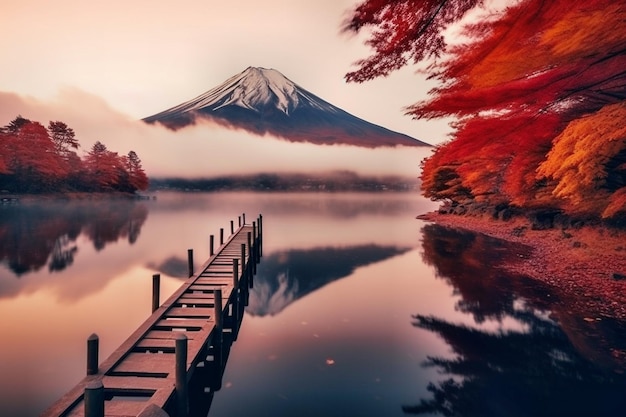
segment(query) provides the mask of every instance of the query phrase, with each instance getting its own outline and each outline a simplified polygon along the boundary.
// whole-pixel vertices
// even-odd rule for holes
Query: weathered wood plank
[[[181,300],[174,306],[181,307],[186,307],[197,308],[201,307],[208,308],[213,308],[214,310],[214,306],[215,300],[212,298],[208,299],[204,298],[186,298]]]
[[[221,287],[226,287],[230,285],[232,285],[232,278],[230,283],[207,284],[195,284],[189,287],[190,292],[191,291],[198,291],[213,292],[217,289],[224,289]]]
[[[232,267],[231,269],[227,269],[221,270],[211,268],[211,269],[206,270],[201,273],[200,276],[214,276],[227,275],[232,273]]]
[[[131,373],[154,374],[169,374],[174,372],[175,356],[173,353],[130,353],[116,366],[112,369],[111,373]]]
[[[145,338],[138,342],[133,351],[139,351],[142,349],[146,349],[157,350],[162,349],[172,351],[175,347],[175,340],[172,338]]]
[[[196,328],[201,329],[207,325],[208,321],[205,319],[184,319],[186,318],[179,319],[175,319],[162,319],[156,323],[154,329],[163,329],[167,328],[171,329],[175,328],[177,329],[188,328]]]
[[[215,310],[214,308],[194,307],[174,307],[169,309],[166,313],[166,317],[178,317],[197,318],[201,318],[203,317],[207,319],[214,316]]]
[[[189,340],[193,340],[198,337],[202,337],[204,333],[199,330],[195,331],[180,331],[158,330],[150,330],[145,336],[142,340],[151,339],[164,339],[175,340],[176,336],[182,333],[186,335]]]
[[[211,292],[210,293],[200,292],[188,292],[179,298],[175,304],[175,306],[179,306],[182,304],[190,303],[189,304],[196,302],[197,303],[202,303],[213,304],[215,300],[215,293]]]
[[[143,409],[146,405],[148,401],[133,401],[118,399],[113,400],[105,402],[105,415],[108,417],[128,417],[137,416]]]
[[[233,284],[232,276],[221,276],[217,277],[199,277],[193,285],[203,285],[212,286],[216,289],[222,289],[224,292],[224,286],[229,286]]]
[[[177,303],[185,302],[188,299],[200,299],[209,302],[213,301],[215,298],[215,292],[199,292],[189,291],[181,295],[177,301]],[[223,293],[224,288],[219,286]]]
[[[125,391],[130,394],[134,391],[155,391],[159,389],[169,388],[173,387],[172,379],[162,378],[128,376],[120,377],[122,376],[115,376],[105,375],[102,379],[103,384],[105,387],[106,391]]]

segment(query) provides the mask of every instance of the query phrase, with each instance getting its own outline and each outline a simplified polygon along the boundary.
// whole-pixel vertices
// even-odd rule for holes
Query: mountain
[[[268,133],[293,142],[308,142],[316,144],[346,144],[370,148],[384,146],[431,146],[426,143],[368,122],[332,105],[296,84],[274,69],[248,67],[245,71],[230,78],[220,85],[189,101],[149,117],[142,119],[148,123],[160,123],[169,128],[176,130],[195,123],[199,119],[208,119],[231,128],[240,128],[259,135]]]

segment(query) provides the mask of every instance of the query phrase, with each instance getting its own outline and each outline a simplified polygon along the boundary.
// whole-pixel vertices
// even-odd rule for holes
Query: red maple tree
[[[362,81],[384,75],[410,62],[428,61],[427,74],[440,82],[427,99],[409,107],[407,113],[417,118],[457,117],[452,140],[437,147],[434,155],[422,164],[423,193],[428,197],[460,203],[506,204],[521,207],[560,209],[570,214],[618,219],[626,215],[626,141],[623,105],[626,94],[626,5],[608,0],[590,0],[585,2],[529,0],[511,1],[507,8],[465,25],[463,32],[468,41],[459,45],[446,45],[444,31],[464,18],[467,12],[483,5],[482,1],[454,0],[440,1],[418,0],[392,1],[370,0],[358,5],[345,28],[356,31],[368,26],[373,30],[367,43],[375,50],[370,58],[358,62],[359,69],[346,75],[347,81]]]
[[[131,151],[128,156],[120,156],[116,153],[108,150],[103,143],[97,142],[82,160],[75,151],[80,145],[75,136],[75,132],[62,121],[50,122],[47,129],[39,123],[18,116],[7,125],[0,128],[0,190],[21,193],[33,193],[63,191],[116,191],[131,192],[148,189],[148,179],[141,165],[141,161],[135,152]]]

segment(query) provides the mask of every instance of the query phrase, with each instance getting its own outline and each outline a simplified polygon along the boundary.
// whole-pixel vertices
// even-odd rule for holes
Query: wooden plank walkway
[[[262,219],[261,215],[253,224],[245,224],[245,214],[243,224],[235,231],[231,221],[231,235],[204,264],[195,275],[189,268],[191,277],[161,305],[154,312],[131,336],[89,375],[89,352],[88,357],[88,375],[42,414],[43,417],[90,417],[93,412],[93,398],[104,397],[104,415],[100,410],[94,414],[112,417],[141,416],[184,416],[187,402],[186,383],[190,380],[196,367],[203,366],[212,359],[211,350],[221,343],[225,322],[237,322],[242,311],[239,304],[245,300],[262,251]],[[177,379],[176,368],[177,346],[184,338],[180,335],[186,336],[186,359],[183,381]],[[97,348],[94,368],[97,366]],[[182,394],[177,394],[177,384]],[[92,392],[100,396],[92,397]]]

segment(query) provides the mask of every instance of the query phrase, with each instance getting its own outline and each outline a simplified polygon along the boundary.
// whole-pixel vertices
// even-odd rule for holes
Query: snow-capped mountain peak
[[[329,103],[296,84],[274,69],[249,67],[242,72],[228,79],[218,86],[191,100],[157,114],[143,119],[146,123],[160,123],[172,129],[179,129],[192,124],[201,119],[209,120],[231,128],[244,129],[255,134],[264,135],[268,133],[295,142],[308,142],[318,144],[346,144],[365,147],[394,146],[398,145],[411,146],[431,146],[408,136],[394,132],[356,117]]]
[[[229,98],[220,106],[214,108],[216,109],[225,105],[232,104],[251,109],[253,110],[271,105],[288,115],[290,111],[298,106],[299,100],[296,85],[274,69],[269,69],[249,67],[241,75],[243,76],[238,84],[233,89],[228,92]]]
[[[298,86],[275,69],[270,69],[254,67],[249,67],[241,73],[230,78],[220,85],[189,101],[162,113],[163,117],[174,113],[204,110],[215,111],[227,106],[236,106],[258,112],[271,108],[274,108],[288,115],[305,102],[311,106],[325,111],[334,110],[333,106],[319,99]]]

